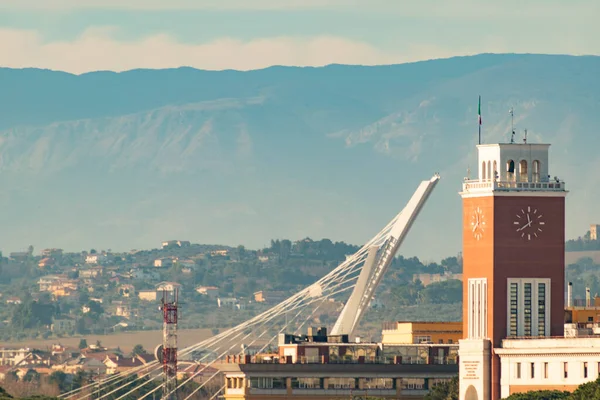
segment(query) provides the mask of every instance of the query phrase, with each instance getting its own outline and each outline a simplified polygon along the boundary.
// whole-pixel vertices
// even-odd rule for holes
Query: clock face
[[[476,240],[480,240],[483,236],[484,230],[485,232],[486,223],[483,212],[480,207],[476,207],[473,211],[471,219],[471,228],[473,236]]]
[[[517,212],[513,224],[518,235],[525,240],[530,241],[538,237],[542,233],[545,226],[545,222],[543,218],[543,214],[536,208],[532,206],[528,206],[523,208]]]

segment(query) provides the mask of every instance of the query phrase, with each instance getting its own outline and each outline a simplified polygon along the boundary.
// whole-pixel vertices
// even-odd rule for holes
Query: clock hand
[[[518,232],[526,228],[526,227],[530,227],[532,222],[531,220],[530,222],[529,222],[517,230],[517,232]]]

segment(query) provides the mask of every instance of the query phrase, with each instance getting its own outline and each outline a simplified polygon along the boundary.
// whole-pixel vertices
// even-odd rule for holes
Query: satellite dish
[[[158,362],[162,364],[163,362],[163,346],[164,345],[161,344],[157,345],[154,351],[154,354],[155,358]]]

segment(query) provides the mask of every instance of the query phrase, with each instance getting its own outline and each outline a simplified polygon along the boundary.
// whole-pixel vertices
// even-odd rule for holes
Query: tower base
[[[491,400],[490,370],[491,350],[492,350],[491,341],[484,339],[464,339],[459,341],[459,400]]]

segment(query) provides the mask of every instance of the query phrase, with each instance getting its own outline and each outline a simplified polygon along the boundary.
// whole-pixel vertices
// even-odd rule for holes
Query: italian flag
[[[478,111],[478,120],[480,126],[482,124],[481,111],[481,96],[479,96]]]

